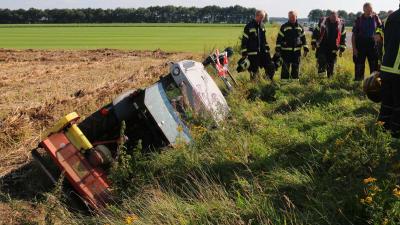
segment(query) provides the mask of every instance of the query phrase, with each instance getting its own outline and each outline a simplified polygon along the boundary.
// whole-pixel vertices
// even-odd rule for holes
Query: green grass
[[[215,25],[205,24],[68,24],[64,25],[0,25],[0,48],[31,49],[83,49],[112,48],[132,50],[150,50],[161,49],[167,51],[200,52],[217,47],[235,45],[242,31],[242,25],[223,25],[219,24]]]

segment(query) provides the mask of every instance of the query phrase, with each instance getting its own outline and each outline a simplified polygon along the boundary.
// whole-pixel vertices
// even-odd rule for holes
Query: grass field
[[[86,49],[109,48],[140,50],[151,50],[160,49],[168,51],[201,52],[211,49],[217,46],[222,47],[236,44],[242,31],[242,25],[232,25],[182,24],[68,24],[66,25],[0,25],[0,48],[29,49]]]

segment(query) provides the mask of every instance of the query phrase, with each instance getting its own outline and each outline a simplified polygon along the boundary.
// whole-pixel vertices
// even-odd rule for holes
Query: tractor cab
[[[188,114],[208,117],[218,124],[229,114],[229,108],[225,99],[217,85],[204,68],[202,63],[188,60],[171,64],[170,73],[151,86],[144,89],[128,91],[118,96],[110,103],[102,107],[82,121],[77,113],[71,113],[64,117],[53,126],[40,144],[38,148],[32,151],[33,156],[52,181],[56,183],[57,179],[46,164],[38,150],[44,149],[46,153],[64,174],[76,193],[93,209],[102,209],[110,200],[112,195],[110,191],[110,183],[107,178],[107,167],[116,158],[118,146],[122,144],[126,147],[127,151],[136,147],[140,143],[143,151],[149,151],[175,145],[179,143],[190,143],[192,139],[187,123]]]

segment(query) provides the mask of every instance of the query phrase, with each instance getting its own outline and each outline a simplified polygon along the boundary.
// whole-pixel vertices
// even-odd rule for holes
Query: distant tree
[[[348,14],[347,25],[352,25],[355,21],[357,17],[358,16],[354,13],[350,13]]]
[[[324,10],[324,16],[330,16],[331,15],[333,11],[328,9],[329,10]]]
[[[380,11],[378,14],[379,18],[383,20],[384,19],[388,17],[388,12],[384,11]]]
[[[308,16],[308,19],[313,22],[318,22],[321,17],[325,16],[325,12],[323,10],[319,9],[313,9],[315,10],[311,10]]]
[[[347,21],[348,19],[348,15],[347,11],[343,10],[338,10],[338,13],[339,17]]]
[[[145,8],[127,8],[105,9],[95,8],[73,9],[47,9],[43,10],[32,8],[27,10],[21,9],[14,10],[4,9],[0,9],[0,23],[92,23],[126,23],[130,22],[135,23],[149,22],[156,23],[165,23],[169,22],[174,23],[245,23],[253,18],[256,9],[252,8],[246,8],[238,5],[230,7],[208,6],[202,8],[174,6],[170,5],[168,6],[156,6]],[[314,9],[310,11],[308,17],[309,21],[318,22],[320,18],[329,15],[331,11],[329,10]],[[361,11],[356,14],[347,12],[343,10],[338,11],[339,16],[348,21],[353,21],[357,16],[361,15]],[[387,16],[387,12],[381,11],[378,15],[383,18]]]
[[[4,23],[2,24],[8,23],[12,23],[12,22],[14,18],[14,14],[11,10],[7,9],[0,9],[0,23]]]

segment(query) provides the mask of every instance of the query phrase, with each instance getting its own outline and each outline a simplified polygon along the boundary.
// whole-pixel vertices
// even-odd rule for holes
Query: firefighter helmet
[[[234,51],[232,47],[228,47],[224,49],[224,52],[227,52],[227,55],[229,59],[234,53]]]
[[[250,62],[247,57],[243,57],[245,58],[241,58],[238,63],[237,72],[240,73],[245,71],[248,70],[249,66],[250,68]]]
[[[370,100],[377,103],[381,102],[381,92],[380,94],[381,88],[381,82],[380,73],[378,72],[373,72],[370,77],[366,78],[363,83],[363,88],[364,92]]]

